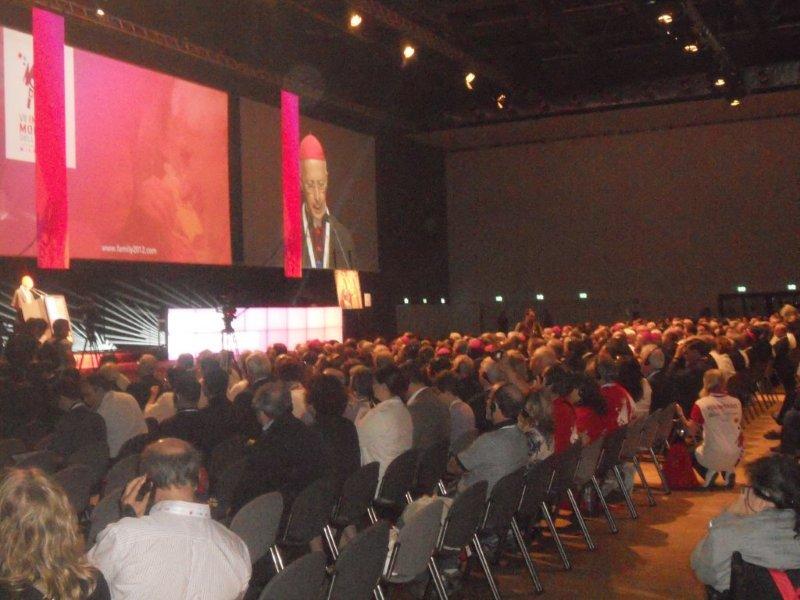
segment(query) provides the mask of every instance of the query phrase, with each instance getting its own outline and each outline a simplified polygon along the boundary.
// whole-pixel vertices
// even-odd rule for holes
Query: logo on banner
[[[23,161],[31,163],[35,163],[34,79],[33,74],[33,39],[31,35],[8,29],[2,28],[4,57],[3,70],[5,102],[5,154],[7,159]],[[67,166],[74,169],[76,165],[74,68],[74,53],[72,48],[65,46],[65,97],[66,119],[66,154]]]

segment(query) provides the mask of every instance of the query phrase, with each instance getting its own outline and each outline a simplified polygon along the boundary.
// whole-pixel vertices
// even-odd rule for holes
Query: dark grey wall
[[[746,284],[749,291],[784,290],[788,282],[800,280],[800,118],[793,116],[605,135],[451,152],[447,160],[450,291],[454,302],[490,302],[497,293],[519,306],[533,301],[535,293],[544,293],[547,307],[557,320],[620,318],[630,308],[655,316],[664,313],[694,314],[705,306],[715,307],[718,293],[733,292],[738,284]],[[588,302],[577,301],[578,290],[590,293]],[[675,105],[673,111],[692,110],[685,105]],[[489,137],[483,130],[481,144]]]

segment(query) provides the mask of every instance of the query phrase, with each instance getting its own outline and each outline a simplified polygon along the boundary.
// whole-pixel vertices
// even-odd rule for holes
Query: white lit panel
[[[237,309],[237,317],[233,322],[234,336],[223,336],[222,331],[224,325],[221,312],[215,309],[168,309],[168,353],[170,359],[176,359],[182,352],[196,355],[203,350],[220,351],[224,347],[231,350],[234,338],[237,351],[263,350],[276,343],[284,343],[290,348],[313,339],[342,341],[342,310],[338,307],[312,307],[308,308],[286,307],[252,307]]]

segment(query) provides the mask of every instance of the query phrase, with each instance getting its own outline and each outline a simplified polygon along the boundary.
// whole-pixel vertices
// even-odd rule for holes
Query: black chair
[[[8,438],[0,440],[0,468],[12,466],[14,463],[12,456],[28,452],[25,444],[22,440],[14,438]]]
[[[277,565],[275,550],[275,544],[283,511],[283,498],[279,492],[273,492],[258,496],[243,506],[232,519],[229,528],[241,538],[248,547],[251,563],[256,563],[269,551],[274,564]]]
[[[225,520],[232,506],[237,487],[247,472],[248,462],[248,458],[243,458],[229,465],[217,479],[214,486],[211,490],[211,494],[209,500],[209,504],[212,508],[212,514],[216,520]]]
[[[216,481],[217,477],[221,475],[230,465],[245,457],[246,453],[246,440],[243,436],[237,435],[224,440],[215,445],[208,458],[208,469],[209,479],[212,486]]]
[[[596,547],[590,535],[577,498],[586,487],[591,485],[602,506],[610,529],[612,533],[618,533],[618,528],[602,493],[601,487],[596,477],[596,473],[601,461],[604,442],[604,435],[600,437],[588,445],[581,448],[580,457],[575,472],[572,485],[566,490],[566,494],[585,539],[589,549],[593,551]]]
[[[767,568],[758,566],[744,561],[740,552],[734,552],[732,556],[731,569],[731,582],[729,596],[729,600],[782,600],[782,596]],[[800,569],[794,569],[785,572],[795,589],[800,588]]]
[[[621,458],[622,448],[626,438],[628,425],[619,428],[605,437],[603,456],[597,471],[598,480],[606,480],[612,476],[615,478],[618,488],[624,499],[630,515],[633,520],[638,519],[638,513],[628,490],[625,485],[620,468],[623,462]]]
[[[627,433],[620,452],[620,463],[615,470],[621,474],[622,465],[626,462],[632,462],[638,474],[641,483],[646,492],[649,506],[655,506],[656,502],[645,476],[638,458],[638,453],[642,445],[642,440],[647,422],[646,418],[632,422],[627,425]]]
[[[572,568],[565,548],[556,527],[549,505],[550,491],[559,455],[554,455],[529,467],[525,477],[525,488],[522,501],[517,513],[520,521],[527,524],[537,523],[541,515],[544,517],[566,571]]]
[[[274,576],[260,594],[259,600],[315,600],[319,597],[325,581],[326,573],[326,557],[324,552],[312,552],[295,561],[283,570]]]
[[[477,532],[484,515],[487,498],[488,485],[486,481],[479,481],[470,486],[455,497],[446,517],[431,560],[438,573],[438,565],[437,560],[447,556],[459,553],[464,548],[471,545],[477,554],[480,543]],[[492,591],[496,590],[496,584],[491,570],[483,570]]]
[[[516,515],[523,497],[525,484],[525,466],[499,480],[492,489],[486,507],[483,519],[478,531],[478,540],[485,535],[494,534],[499,537],[498,552],[510,528],[521,553],[537,594],[541,593],[543,589],[517,522]],[[489,566],[483,547],[479,542],[475,549],[484,572],[489,573]],[[494,599],[499,598],[499,592],[494,581],[489,579]]]
[[[446,490],[442,480],[446,472],[449,458],[449,440],[444,440],[430,447],[420,451],[416,478],[415,493],[416,496],[427,495],[432,495],[437,491],[442,495],[446,495]]]
[[[114,489],[123,486],[140,474],[140,455],[136,454],[132,454],[116,462],[108,471],[105,476],[105,489]]]
[[[382,512],[388,512],[395,518],[400,514],[405,506],[412,501],[411,492],[414,488],[418,459],[418,450],[411,449],[396,457],[388,466],[379,485],[379,490],[374,502],[375,507]]]
[[[559,504],[567,495],[574,485],[575,477],[580,462],[581,454],[583,450],[582,443],[578,440],[566,450],[556,455],[554,462],[554,473],[548,495],[548,505],[555,507],[557,513]],[[590,537],[582,516],[576,513],[576,518],[590,550],[594,550],[594,545]]]
[[[658,457],[658,452],[669,448],[669,442],[674,428],[675,408],[675,404],[670,404],[659,411],[658,427],[651,446],[647,449],[653,461],[659,475],[662,485],[662,491],[666,494],[670,494],[671,491],[663,471],[661,463]]]
[[[110,458],[108,445],[104,440],[103,442],[95,443],[84,446],[66,458],[66,465],[81,464],[89,466],[94,473],[96,485],[100,483],[107,471]]]
[[[151,439],[151,435],[148,433],[144,433],[135,436],[127,440],[120,448],[114,460],[118,461],[133,454],[140,455]]]
[[[308,550],[308,545],[314,538],[323,536],[336,501],[335,486],[333,481],[328,478],[321,478],[311,484],[298,494],[293,503],[282,535],[276,546],[275,557],[277,561],[276,567],[279,571],[283,569],[287,563],[283,555],[288,552],[303,554]]]
[[[361,532],[342,549],[333,566],[329,569],[331,576],[331,581],[326,600],[360,600],[369,598],[379,584],[385,563],[388,549],[390,526],[387,521],[380,521]]]
[[[121,518],[120,505],[121,497],[124,491],[124,486],[111,489],[107,489],[103,497],[96,506],[92,509],[90,517],[90,527],[87,540],[89,546],[94,544],[99,533],[108,525],[116,522]]]
[[[77,514],[81,514],[88,507],[92,489],[95,483],[95,475],[92,469],[86,465],[78,464],[69,466],[55,473],[53,478],[65,491],[74,510]]]
[[[339,498],[333,511],[330,522],[325,529],[325,538],[334,559],[339,554],[336,542],[336,533],[350,525],[354,525],[369,514],[378,483],[379,467],[379,462],[373,462],[363,466],[345,481]]]

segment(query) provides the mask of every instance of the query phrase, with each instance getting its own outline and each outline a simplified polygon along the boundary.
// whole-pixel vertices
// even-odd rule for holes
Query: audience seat
[[[767,568],[758,566],[743,560],[741,553],[735,552],[732,557],[731,568],[731,586],[729,594],[729,600],[784,600]],[[796,590],[800,587],[800,568],[785,572]]]
[[[258,600],[314,600],[319,597],[325,583],[326,571],[326,557],[324,552],[314,552],[301,557],[271,579],[260,595]]]
[[[333,566],[329,569],[331,576],[331,581],[327,596],[327,600],[347,600],[368,599],[379,584],[386,560],[388,549],[390,526],[387,521],[380,521],[361,532],[343,547]]]

